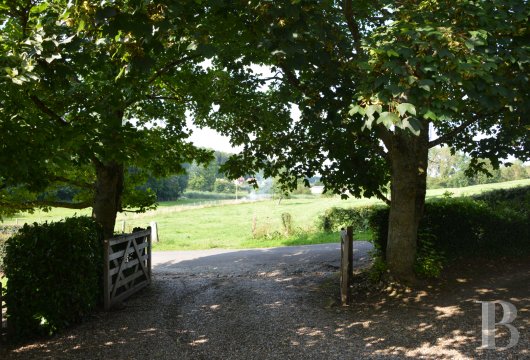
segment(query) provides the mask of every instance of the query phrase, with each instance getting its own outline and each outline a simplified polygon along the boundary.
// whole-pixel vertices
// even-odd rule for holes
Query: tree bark
[[[387,249],[387,262],[391,275],[399,280],[407,282],[413,282],[415,278],[413,269],[416,256],[418,226],[423,214],[426,190],[426,175],[428,155],[428,131],[423,129],[418,137],[407,131],[397,130],[393,137],[390,152],[392,171],[391,200]]]
[[[124,183],[124,166],[115,162],[105,163],[95,161],[96,174],[97,178],[92,215],[103,228],[104,237],[107,239],[113,236],[117,213],[121,209],[121,205]]]

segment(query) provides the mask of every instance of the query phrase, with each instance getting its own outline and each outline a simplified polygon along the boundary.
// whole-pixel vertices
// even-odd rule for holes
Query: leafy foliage
[[[329,232],[332,231],[336,231],[341,228],[349,226],[353,226],[355,232],[366,231],[370,229],[370,218],[373,211],[373,207],[366,206],[366,207],[347,208],[333,207],[325,211],[324,214],[320,215],[317,221],[317,227],[321,230]]]
[[[214,183],[214,187],[213,188],[214,192],[221,193],[227,193],[231,194],[235,193],[236,189],[236,185],[231,181],[226,179],[216,179]]]
[[[530,186],[521,186],[508,189],[500,189],[493,191],[485,192],[479,195],[472,196],[474,200],[485,202],[488,206],[495,211],[499,211],[503,212],[510,211],[517,213],[520,216],[526,217],[530,223]]]
[[[77,217],[54,223],[26,225],[15,235],[7,241],[7,251],[5,259],[5,274],[8,279],[8,289],[5,299],[7,306],[7,313],[10,336],[18,339],[41,335],[49,335],[83,319],[102,299],[102,258],[103,254],[101,228],[89,217]]]
[[[449,259],[464,256],[493,256],[521,254],[530,252],[529,232],[527,215],[513,210],[507,206],[500,208],[490,207],[487,203],[467,198],[445,198],[427,201],[425,208],[425,215],[420,225],[418,240],[418,258],[428,262],[420,263],[419,268],[423,267],[426,273],[436,273],[438,268],[442,261],[442,254]],[[387,239],[388,219],[388,207],[376,207],[371,215],[371,226],[374,242],[378,252],[385,255]]]
[[[0,226],[0,272],[3,272],[3,268],[5,255],[6,253],[6,243],[9,238],[10,237],[17,232],[20,228],[19,226]]]
[[[266,176],[278,177],[285,186],[295,189],[298,181],[320,174],[327,191],[344,196],[377,197],[390,204],[384,195],[390,181],[392,190],[391,217],[390,226],[398,231],[389,231],[396,251],[389,253],[391,271],[406,278],[412,271],[418,223],[422,215],[426,183],[428,149],[443,144],[471,154],[470,172],[480,171],[485,165],[480,159],[488,159],[494,168],[509,155],[528,161],[529,135],[528,129],[530,54],[528,20],[530,11],[524,0],[477,2],[463,0],[448,2],[444,0],[412,2],[378,1],[374,2],[332,1],[276,1],[252,0],[246,3],[222,2],[212,4],[211,12],[225,15],[225,21],[209,24],[212,31],[212,44],[217,48],[211,66],[219,72],[215,80],[217,113],[198,113],[205,118],[199,120],[231,136],[235,145],[244,145],[244,150],[225,165],[228,174],[264,168]],[[239,120],[220,118],[220,114],[236,113]],[[268,70],[256,69],[252,64],[260,65]]]
[[[186,112],[198,111],[202,104],[209,102],[202,89],[207,88],[204,68],[198,65],[206,56],[201,25],[206,10],[196,1],[169,3],[128,1],[76,2],[60,0],[29,1],[3,1],[0,10],[2,28],[0,51],[0,139],[2,150],[0,157],[0,209],[30,210],[37,207],[61,206],[80,208],[93,206],[97,193],[116,192],[101,201],[110,209],[100,216],[128,208],[146,209],[155,199],[152,193],[147,195],[138,186],[150,176],[159,177],[184,172],[181,164],[193,162],[205,163],[211,159],[211,151],[196,148],[187,141]],[[74,187],[80,194],[71,202],[59,201],[50,189],[65,184]],[[123,172],[132,166],[143,171],[138,173]],[[17,154],[17,162],[12,162],[12,154]],[[38,198],[44,191],[51,196]]]
[[[157,201],[171,201],[180,198],[187,187],[188,181],[188,175],[173,175],[163,178],[158,178],[150,177],[146,182],[146,183],[140,186],[140,189],[144,191],[151,191],[155,193]]]
[[[428,188],[461,187],[482,184],[524,179],[530,177],[530,166],[525,166],[521,161],[517,160],[502,165],[496,170],[489,159],[485,159],[480,160],[482,165],[479,173],[470,173],[468,171],[472,161],[470,157],[460,151],[453,154],[449,148],[445,147],[436,147],[429,150],[429,164],[427,182]]]

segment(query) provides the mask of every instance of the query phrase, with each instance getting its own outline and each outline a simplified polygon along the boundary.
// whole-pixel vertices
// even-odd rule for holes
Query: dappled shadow
[[[361,354],[384,357],[454,359],[459,358],[488,358],[493,359],[530,358],[530,269],[528,259],[503,264],[478,262],[470,266],[459,266],[451,271],[444,281],[422,286],[414,291],[392,290],[370,296],[359,296],[347,310],[341,309],[342,320],[334,322],[334,326],[326,328],[308,328],[301,327],[293,331],[294,343],[301,347],[317,346],[318,341],[341,343],[343,341],[357,341],[363,344]],[[493,301],[502,300],[510,302],[518,309],[518,315],[513,324],[518,330],[520,335],[518,346],[504,351],[481,349],[481,304],[477,301]],[[497,347],[506,346],[510,338],[509,330],[500,325],[496,331]],[[502,314],[501,308],[497,307],[496,320],[500,321]]]
[[[132,297],[127,303],[125,308],[108,312],[100,311],[88,318],[81,324],[73,327],[48,339],[42,339],[15,345],[1,344],[0,359],[139,359],[160,358],[167,359],[176,357],[180,359],[187,358],[178,355],[185,355],[178,347],[173,334],[173,327],[163,320],[166,310],[160,306],[164,303],[160,297],[169,299],[170,295],[161,282],[155,280],[150,288]]]
[[[186,344],[196,358],[243,358],[243,353],[249,358],[327,358],[418,358],[445,359],[468,358],[509,359],[529,358],[529,340],[528,336],[530,303],[530,272],[527,260],[498,266],[478,263],[471,267],[461,266],[455,269],[442,281],[424,285],[413,291],[389,289],[369,296],[358,296],[349,308],[337,306],[337,277],[333,273],[291,274],[276,270],[262,277],[221,278],[198,298],[184,305],[183,311],[194,315],[183,320],[181,328],[186,335]],[[503,352],[481,349],[481,306],[477,301],[503,300],[511,302],[518,308],[519,314],[514,323],[520,333],[519,345]],[[497,328],[497,346],[505,346],[509,338],[508,332],[502,327]],[[228,352],[217,354],[218,348]]]
[[[247,250],[237,254],[211,254],[206,258],[188,258],[181,261],[160,261],[154,267],[155,281],[151,287],[128,300],[123,310],[97,314],[82,324],[52,338],[17,347],[0,353],[1,359],[136,359],[300,359],[313,358],[317,359],[410,358],[449,359],[462,358],[517,359],[528,358],[530,319],[530,259],[501,263],[479,262],[450,268],[443,281],[426,283],[412,291],[401,288],[374,291],[370,294],[357,294],[351,306],[345,308],[337,305],[338,278],[334,266],[302,249],[295,249],[285,254],[277,254],[275,262],[267,264],[259,257],[264,254],[272,255],[268,250]],[[479,349],[481,336],[481,307],[478,301],[505,300],[515,304],[519,313],[513,324],[520,330],[519,346],[504,352]],[[498,346],[504,346],[507,341],[507,330],[498,327]],[[224,270],[208,270],[212,264],[221,267],[226,263]]]

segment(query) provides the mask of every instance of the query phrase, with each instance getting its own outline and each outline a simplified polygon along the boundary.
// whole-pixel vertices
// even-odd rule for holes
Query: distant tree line
[[[437,147],[431,149],[429,153],[429,163],[427,181],[428,188],[463,187],[467,186],[508,181],[530,178],[530,166],[518,160],[507,162],[496,167],[487,159],[480,161],[481,171],[472,175],[469,170],[472,162],[472,158],[461,152],[451,153],[450,149],[446,147]]]

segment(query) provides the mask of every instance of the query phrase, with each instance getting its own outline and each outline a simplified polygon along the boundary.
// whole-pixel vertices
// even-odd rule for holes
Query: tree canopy
[[[529,64],[530,56],[528,18],[530,9],[525,1],[375,1],[371,2],[343,1],[252,1],[248,2],[217,2],[211,9],[225,15],[224,32],[215,32],[212,42],[220,46],[212,63],[220,71],[216,78],[218,111],[203,116],[205,122],[231,136],[235,144],[244,146],[243,152],[228,163],[229,172],[261,167],[294,187],[297,179],[320,174],[327,190],[346,195],[377,196],[391,205],[389,224],[388,261],[391,270],[397,277],[410,278],[415,254],[417,227],[422,215],[425,195],[428,149],[438,145],[447,145],[470,154],[472,171],[480,171],[486,157],[496,168],[501,160],[511,155],[527,161],[529,156]],[[236,122],[229,118],[218,118],[225,113],[239,113],[242,120]],[[269,67],[271,74],[260,75],[253,64]],[[389,181],[391,185],[391,200],[384,197]],[[300,110],[299,119],[291,116],[292,108]]]
[[[417,230],[423,212],[429,148],[443,144],[471,155],[471,170],[480,172],[486,158],[495,167],[509,155],[525,160],[529,159],[529,67],[530,55],[528,19],[530,10],[525,0],[490,1],[448,0],[411,1],[283,0],[153,2],[134,0],[90,2],[3,0],[0,4],[1,37],[0,62],[5,75],[0,78],[2,204],[8,204],[14,193],[42,190],[57,183],[71,183],[88,191],[76,206],[93,206],[95,216],[111,234],[116,212],[126,207],[129,201],[124,181],[129,164],[153,174],[179,171],[181,162],[208,161],[210,154],[186,142],[185,116],[191,113],[198,125],[208,125],[231,137],[233,145],[243,145],[243,151],[225,164],[223,170],[234,177],[261,169],[294,189],[299,181],[319,174],[327,190],[346,196],[376,196],[390,204],[387,261],[394,276],[410,279],[415,257]],[[33,207],[48,203],[37,199],[21,206]],[[151,203],[135,196],[136,204]],[[390,183],[391,199],[385,195]]]
[[[135,1],[74,2],[55,0],[44,1],[5,0],[0,3],[0,21],[2,28],[0,39],[0,67],[3,74],[0,78],[0,141],[2,149],[0,156],[0,204],[3,209],[26,210],[42,206],[93,207],[95,215],[105,226],[107,234],[112,233],[116,211],[132,207],[143,207],[152,205],[153,195],[135,191],[135,179],[149,173],[156,176],[181,172],[183,163],[206,162],[211,159],[210,151],[199,149],[186,141],[189,132],[186,126],[186,115],[192,113],[207,100],[203,93],[205,88],[205,69],[200,65],[209,51],[201,42],[203,34],[201,23],[205,10],[197,1],[170,3]],[[62,203],[52,198],[38,198],[34,195],[59,184],[68,184],[82,190],[74,203]],[[126,171],[131,165],[142,171]]]

